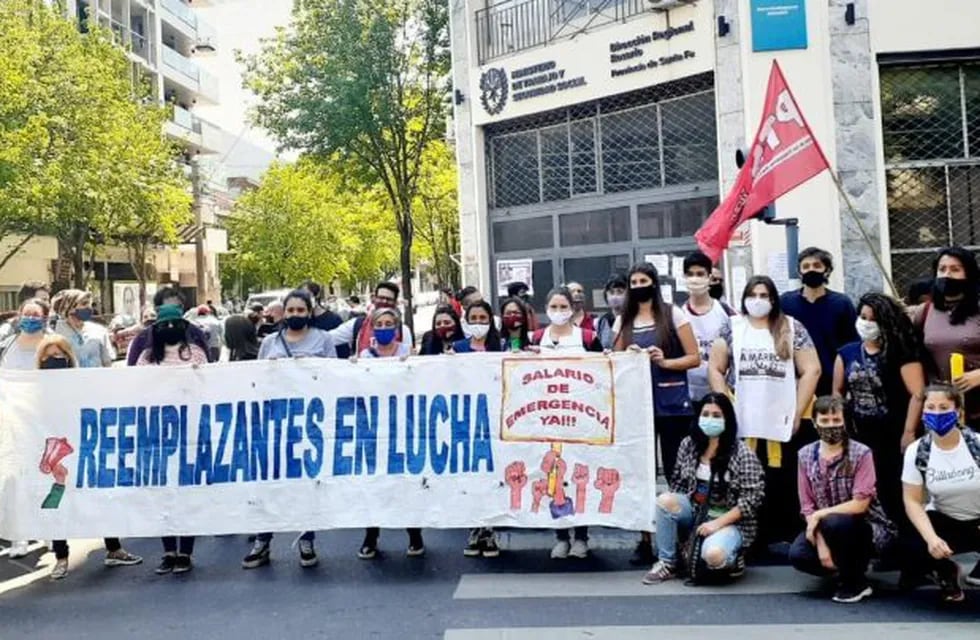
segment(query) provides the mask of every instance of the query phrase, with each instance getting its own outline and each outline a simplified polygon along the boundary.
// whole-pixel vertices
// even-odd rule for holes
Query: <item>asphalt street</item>
[[[939,606],[933,589],[899,594],[894,588],[895,574],[876,576],[881,583],[874,597],[855,606],[831,603],[825,584],[782,566],[751,567],[743,580],[727,587],[688,587],[678,581],[656,586],[639,584],[644,571],[628,567],[631,534],[598,530],[592,539],[600,548],[587,560],[551,561],[548,556],[549,533],[505,533],[501,539],[506,551],[497,559],[463,558],[464,531],[426,531],[427,556],[419,559],[404,557],[407,538],[403,531],[384,531],[381,539],[382,555],[372,562],[355,557],[362,533],[346,529],[319,535],[320,566],[306,570],[299,568],[292,535],[278,535],[273,544],[272,565],[244,572],[239,563],[248,546],[244,535],[199,539],[194,572],[181,576],[156,576],[153,572],[161,550],[157,540],[126,540],[127,548],[146,557],[142,566],[110,569],[103,567],[99,550],[94,552],[61,583],[42,579],[0,595],[0,639],[65,640],[140,638],[233,638],[241,640],[279,638],[388,638],[466,640],[520,640],[544,637],[606,639],[719,637],[771,639],[857,637],[902,640],[914,638],[975,639],[980,631],[980,592],[968,592],[966,603],[956,607]],[[973,557],[963,556],[960,561],[972,566]]]

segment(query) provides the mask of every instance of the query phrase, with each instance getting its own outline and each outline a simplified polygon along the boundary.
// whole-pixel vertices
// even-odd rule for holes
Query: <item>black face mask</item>
[[[630,288],[630,294],[631,298],[641,303],[650,301],[654,299],[655,290],[654,289],[654,285],[648,285],[646,286]]]
[[[309,325],[309,318],[305,317],[294,316],[284,319],[285,324],[290,330],[299,331],[305,328]]]
[[[724,295],[724,284],[719,283],[709,285],[709,294],[711,298],[716,299],[721,299]]]
[[[813,271],[809,271],[801,275],[801,280],[804,286],[810,288],[818,288],[827,283],[827,275],[823,272]]]
[[[171,346],[179,344],[185,339],[185,333],[184,329],[177,327],[165,327],[158,330],[157,334],[161,341],[166,345]]]
[[[45,370],[50,369],[65,369],[71,367],[71,362],[67,357],[61,356],[51,356],[41,362],[40,368]]]
[[[934,298],[941,300],[951,297],[958,297],[965,293],[967,285],[967,280],[944,277],[936,279],[934,283]]]

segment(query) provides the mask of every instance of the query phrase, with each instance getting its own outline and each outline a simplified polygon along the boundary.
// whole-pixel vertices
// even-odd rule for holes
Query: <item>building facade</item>
[[[696,247],[693,235],[735,180],[734,153],[756,134],[772,61],[778,60],[802,110],[847,195],[843,198],[827,171],[777,201],[777,217],[800,219],[800,244],[826,247],[838,260],[831,284],[855,296],[886,284],[853,217],[859,218],[898,288],[927,273],[936,248],[955,243],[980,250],[974,219],[980,217],[980,54],[980,4],[966,0],[935,0],[926,8],[909,0],[550,0],[451,1],[455,132],[460,182],[460,215],[464,279],[495,295],[512,260],[531,261],[534,290],[541,296],[557,282],[580,281],[590,293],[587,304],[602,308],[602,284],[609,275],[645,258],[657,263],[674,298],[683,297],[679,258]],[[751,273],[770,273],[782,287],[790,287],[783,228],[753,222],[736,236],[724,260],[730,290],[739,292]]]

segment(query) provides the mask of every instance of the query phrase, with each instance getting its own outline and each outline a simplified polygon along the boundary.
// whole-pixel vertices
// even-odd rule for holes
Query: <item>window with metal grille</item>
[[[980,63],[921,66],[881,67],[880,75],[885,172],[893,278],[900,291],[904,291],[913,280],[931,275],[931,264],[938,249],[955,244],[980,252]]]
[[[712,74],[707,73],[641,90],[530,117],[491,125],[486,128],[486,145],[492,210],[558,201],[589,194],[618,193],[717,180],[717,138]]]

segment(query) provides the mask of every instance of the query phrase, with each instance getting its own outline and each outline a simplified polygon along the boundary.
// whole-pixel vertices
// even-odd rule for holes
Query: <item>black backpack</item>
[[[920,439],[917,448],[915,458],[915,466],[923,476],[923,481],[925,482],[927,468],[932,446],[932,438],[927,436]],[[969,428],[964,428],[960,430],[962,436],[965,440],[967,448],[978,466],[980,466],[980,437]]]

